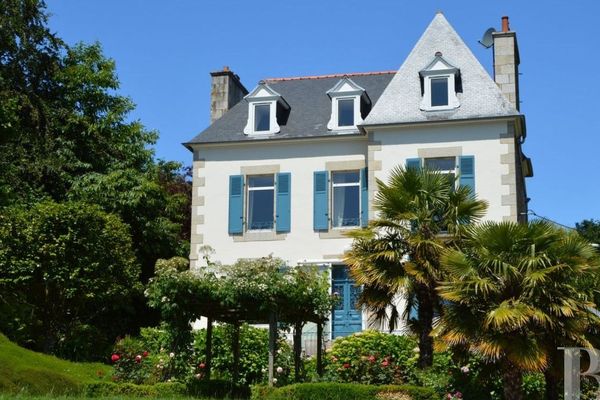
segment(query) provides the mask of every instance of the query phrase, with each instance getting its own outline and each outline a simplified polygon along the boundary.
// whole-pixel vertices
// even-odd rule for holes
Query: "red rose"
[[[347,369],[350,368],[350,364],[348,363],[344,363],[343,366],[343,368]]]
[[[389,364],[390,363],[386,360],[384,360],[381,364],[382,366],[387,367]]]
[[[138,363],[140,363],[142,359],[142,356],[141,355],[137,355],[135,358],[135,362]]]
[[[113,362],[117,362],[120,358],[121,357],[117,354],[113,354],[111,357],[111,361]]]
[[[142,354],[142,355],[144,358],[148,357],[149,353],[148,351],[144,351]]]
[[[204,369],[206,367],[205,363],[200,363],[199,366],[200,369]]]
[[[368,357],[369,362],[374,363],[376,361],[376,357],[372,355]]]

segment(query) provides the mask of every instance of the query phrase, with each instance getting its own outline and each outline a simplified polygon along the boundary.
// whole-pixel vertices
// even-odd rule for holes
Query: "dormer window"
[[[330,97],[332,103],[330,120],[327,125],[327,129],[343,133],[352,133],[358,130],[357,126],[361,123],[371,107],[371,102],[365,90],[347,77],[344,77],[331,89],[326,93]]]
[[[422,99],[420,106],[420,110],[429,111],[450,110],[460,107],[459,100],[456,93],[461,91],[460,76],[460,71],[444,59],[441,53],[437,52],[433,61],[419,73],[421,79]]]
[[[289,104],[284,100],[282,96],[264,82],[260,82],[258,86],[247,95],[245,99],[248,103],[248,119],[244,130],[244,134],[249,135],[265,135],[280,133],[280,125],[285,121],[290,109]]]

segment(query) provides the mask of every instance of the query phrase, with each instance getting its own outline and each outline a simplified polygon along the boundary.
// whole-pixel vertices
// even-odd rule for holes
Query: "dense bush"
[[[250,387],[246,385],[233,384],[229,381],[223,380],[190,380],[187,385],[187,394],[196,397],[204,397],[218,399],[229,398],[227,399],[236,398],[246,399],[250,397]]]
[[[437,394],[433,390],[426,388],[407,385],[387,386],[335,383],[304,383],[302,384],[296,384],[274,389],[258,386],[252,387],[252,400],[350,400],[367,400],[390,399],[433,400],[438,400]]]
[[[371,330],[367,330],[353,335],[335,340],[328,356],[328,362],[326,368],[326,380],[342,382],[352,382],[370,384],[386,384],[407,382],[412,375],[415,368],[416,354],[413,349],[418,345],[412,337],[387,334]]]
[[[136,262],[127,226],[116,216],[101,211],[98,207],[80,203],[64,203],[44,202],[31,207],[3,208],[0,213],[0,298],[3,315],[0,319],[0,329],[10,337],[35,350],[53,353],[74,360],[101,359],[107,352],[114,339],[128,324],[132,296],[139,292],[138,280],[140,269]]]

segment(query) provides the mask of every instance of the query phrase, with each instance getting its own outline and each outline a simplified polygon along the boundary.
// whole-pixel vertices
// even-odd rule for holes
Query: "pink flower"
[[[120,358],[121,357],[117,354],[113,354],[111,357],[111,360],[113,363],[118,361]]]
[[[148,357],[149,353],[148,351],[144,351],[142,354],[142,355],[144,358]]]
[[[461,392],[459,391],[458,390],[455,394],[455,397],[459,399],[463,399],[461,398],[463,397]]]
[[[137,355],[135,358],[135,362],[138,363],[140,363],[142,361],[142,357],[141,355]]]
[[[381,364],[383,367],[387,367],[389,365],[389,361],[388,360],[384,360]]]
[[[344,369],[346,369],[350,368],[350,364],[348,363],[344,363],[343,366]]]
[[[376,361],[376,357],[372,355],[368,357],[369,362],[374,363]]]
[[[201,363],[197,366],[201,369],[204,369],[206,367],[205,363]]]

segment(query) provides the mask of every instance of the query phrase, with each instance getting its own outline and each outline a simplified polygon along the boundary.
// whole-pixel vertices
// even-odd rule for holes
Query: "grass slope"
[[[19,393],[36,394],[52,394],[56,395],[78,393],[81,389],[83,384],[94,382],[100,382],[110,380],[111,367],[98,363],[76,363],[64,360],[51,356],[34,352],[23,348],[9,341],[4,335],[0,334],[0,393],[8,393],[15,394]]]

